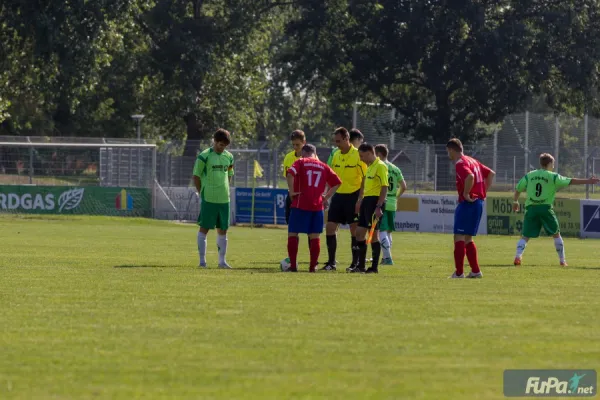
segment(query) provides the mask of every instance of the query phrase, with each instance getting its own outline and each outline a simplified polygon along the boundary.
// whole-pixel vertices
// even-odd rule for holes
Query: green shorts
[[[230,203],[213,203],[202,200],[200,213],[198,217],[198,225],[203,228],[208,229],[214,229],[215,227],[222,230],[226,230],[229,228],[230,218]]]
[[[380,227],[380,231],[395,231],[395,217],[396,211],[392,211],[385,210],[383,213],[381,220]]]
[[[522,236],[529,238],[535,238],[539,237],[542,226],[549,236],[559,233],[559,222],[551,205],[533,205],[526,208],[522,233]]]

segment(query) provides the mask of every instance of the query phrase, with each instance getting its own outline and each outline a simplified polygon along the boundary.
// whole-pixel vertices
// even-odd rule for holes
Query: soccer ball
[[[290,257],[283,259],[280,263],[280,267],[282,272],[284,272],[288,271],[291,266],[291,262],[289,258]],[[297,264],[296,267],[297,269]]]

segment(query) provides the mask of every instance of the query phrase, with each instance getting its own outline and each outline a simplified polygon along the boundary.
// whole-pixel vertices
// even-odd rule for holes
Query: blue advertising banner
[[[287,190],[281,189],[255,188],[254,213],[254,224],[272,224],[285,225],[285,201],[287,194]],[[252,188],[236,188],[236,223],[251,223],[252,199]]]

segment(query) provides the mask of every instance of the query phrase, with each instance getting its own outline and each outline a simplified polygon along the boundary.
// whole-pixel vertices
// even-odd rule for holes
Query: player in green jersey
[[[387,146],[383,144],[379,144],[375,146],[375,154],[381,161],[385,163],[388,168],[388,180],[389,184],[388,189],[385,209],[381,221],[379,236],[381,245],[383,252],[383,258],[380,265],[394,265],[391,253],[392,241],[392,232],[395,231],[395,216],[397,208],[397,204],[398,198],[407,190],[407,185],[402,174],[401,170],[392,163],[387,160],[389,152]]]
[[[542,226],[548,235],[552,235],[561,266],[567,266],[563,240],[560,234],[559,223],[553,208],[556,193],[558,189],[571,185],[596,184],[600,179],[593,177],[588,179],[566,178],[554,172],[554,157],[546,152],[540,155],[541,168],[530,172],[519,181],[514,194],[513,211],[518,212],[520,205],[518,200],[521,192],[526,192],[525,210],[522,238],[518,241],[514,265],[521,265],[522,256],[529,239],[539,237]]]
[[[363,142],[364,140],[364,135],[357,129],[355,128],[349,131],[350,138],[350,142],[352,145],[358,149]],[[340,149],[337,146],[332,149],[332,150],[327,161],[327,165],[331,167],[334,154]]]
[[[218,129],[214,135],[212,147],[201,152],[197,157],[193,171],[193,178],[195,186],[201,199],[201,208],[197,223],[200,227],[197,238],[198,249],[200,260],[199,267],[206,268],[206,244],[208,231],[217,228],[217,242],[219,261],[218,268],[231,269],[226,260],[227,246],[227,232],[230,220],[230,180],[233,175],[234,159],[232,154],[225,149],[231,141],[229,132],[223,129]]]

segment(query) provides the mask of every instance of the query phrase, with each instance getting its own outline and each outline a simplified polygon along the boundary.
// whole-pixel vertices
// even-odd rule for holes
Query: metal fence
[[[0,184],[107,185],[149,187],[154,176],[160,185],[167,187],[190,186],[193,167],[198,152],[210,146],[210,141],[196,142],[172,142],[161,144],[154,150],[133,147],[138,140],[117,139],[21,137],[0,137],[0,143],[29,141],[32,146],[0,146]],[[522,113],[507,116],[502,123],[492,129],[489,137],[465,146],[466,153],[477,158],[496,171],[497,176],[494,191],[509,192],[526,172],[538,167],[538,155],[543,152],[550,152],[556,159],[556,170],[563,175],[583,177],[597,173],[600,168],[600,122],[593,118]],[[367,142],[387,144],[390,149],[389,159],[402,170],[412,193],[454,191],[454,168],[447,157],[444,144],[413,143],[400,133],[386,130],[385,121],[393,118],[393,112],[385,107],[378,116],[361,117],[360,112],[355,112],[353,120],[348,123],[362,130]],[[259,142],[240,147],[234,142],[229,148],[235,159],[234,187],[252,187],[254,159],[264,168],[264,175],[256,181],[258,186],[286,187],[282,172],[283,157],[292,149],[286,137],[277,143]],[[326,160],[332,149],[323,145],[317,146],[319,159]],[[583,193],[586,187],[568,187],[566,191]],[[60,147],[65,143],[78,143],[78,147]],[[309,142],[313,136],[307,131]],[[590,193],[596,189],[590,186]]]
[[[533,114],[529,112],[507,116],[502,123],[490,130],[490,136],[475,143],[465,145],[465,153],[476,158],[496,171],[497,176],[494,191],[507,192],[512,191],[518,180],[529,171],[538,168],[539,153],[548,152],[556,158],[556,171],[567,176],[585,177],[597,173],[600,168],[600,123],[597,119],[555,115]],[[455,187],[454,167],[447,158],[445,144],[433,144],[413,143],[399,133],[385,130],[385,120],[394,117],[390,109],[384,109],[379,117],[360,118],[360,114],[355,111],[353,125],[362,131],[368,143],[385,143],[390,149],[389,159],[401,169],[409,185],[409,190],[415,193],[453,191]],[[234,144],[230,150],[234,154],[236,165],[234,186],[251,186],[253,177],[253,161],[257,160],[266,172],[258,181],[258,186],[281,187],[285,185],[282,174],[283,156],[292,149],[287,139],[277,143],[253,143],[244,148],[235,148]],[[186,186],[190,184],[195,156],[179,156],[182,143],[173,143],[159,150],[157,175],[161,186]],[[319,159],[326,160],[332,147],[317,146]],[[210,146],[210,142],[187,143],[198,151]],[[583,193],[586,187],[568,187],[566,191]],[[307,132],[309,142],[311,135]]]

